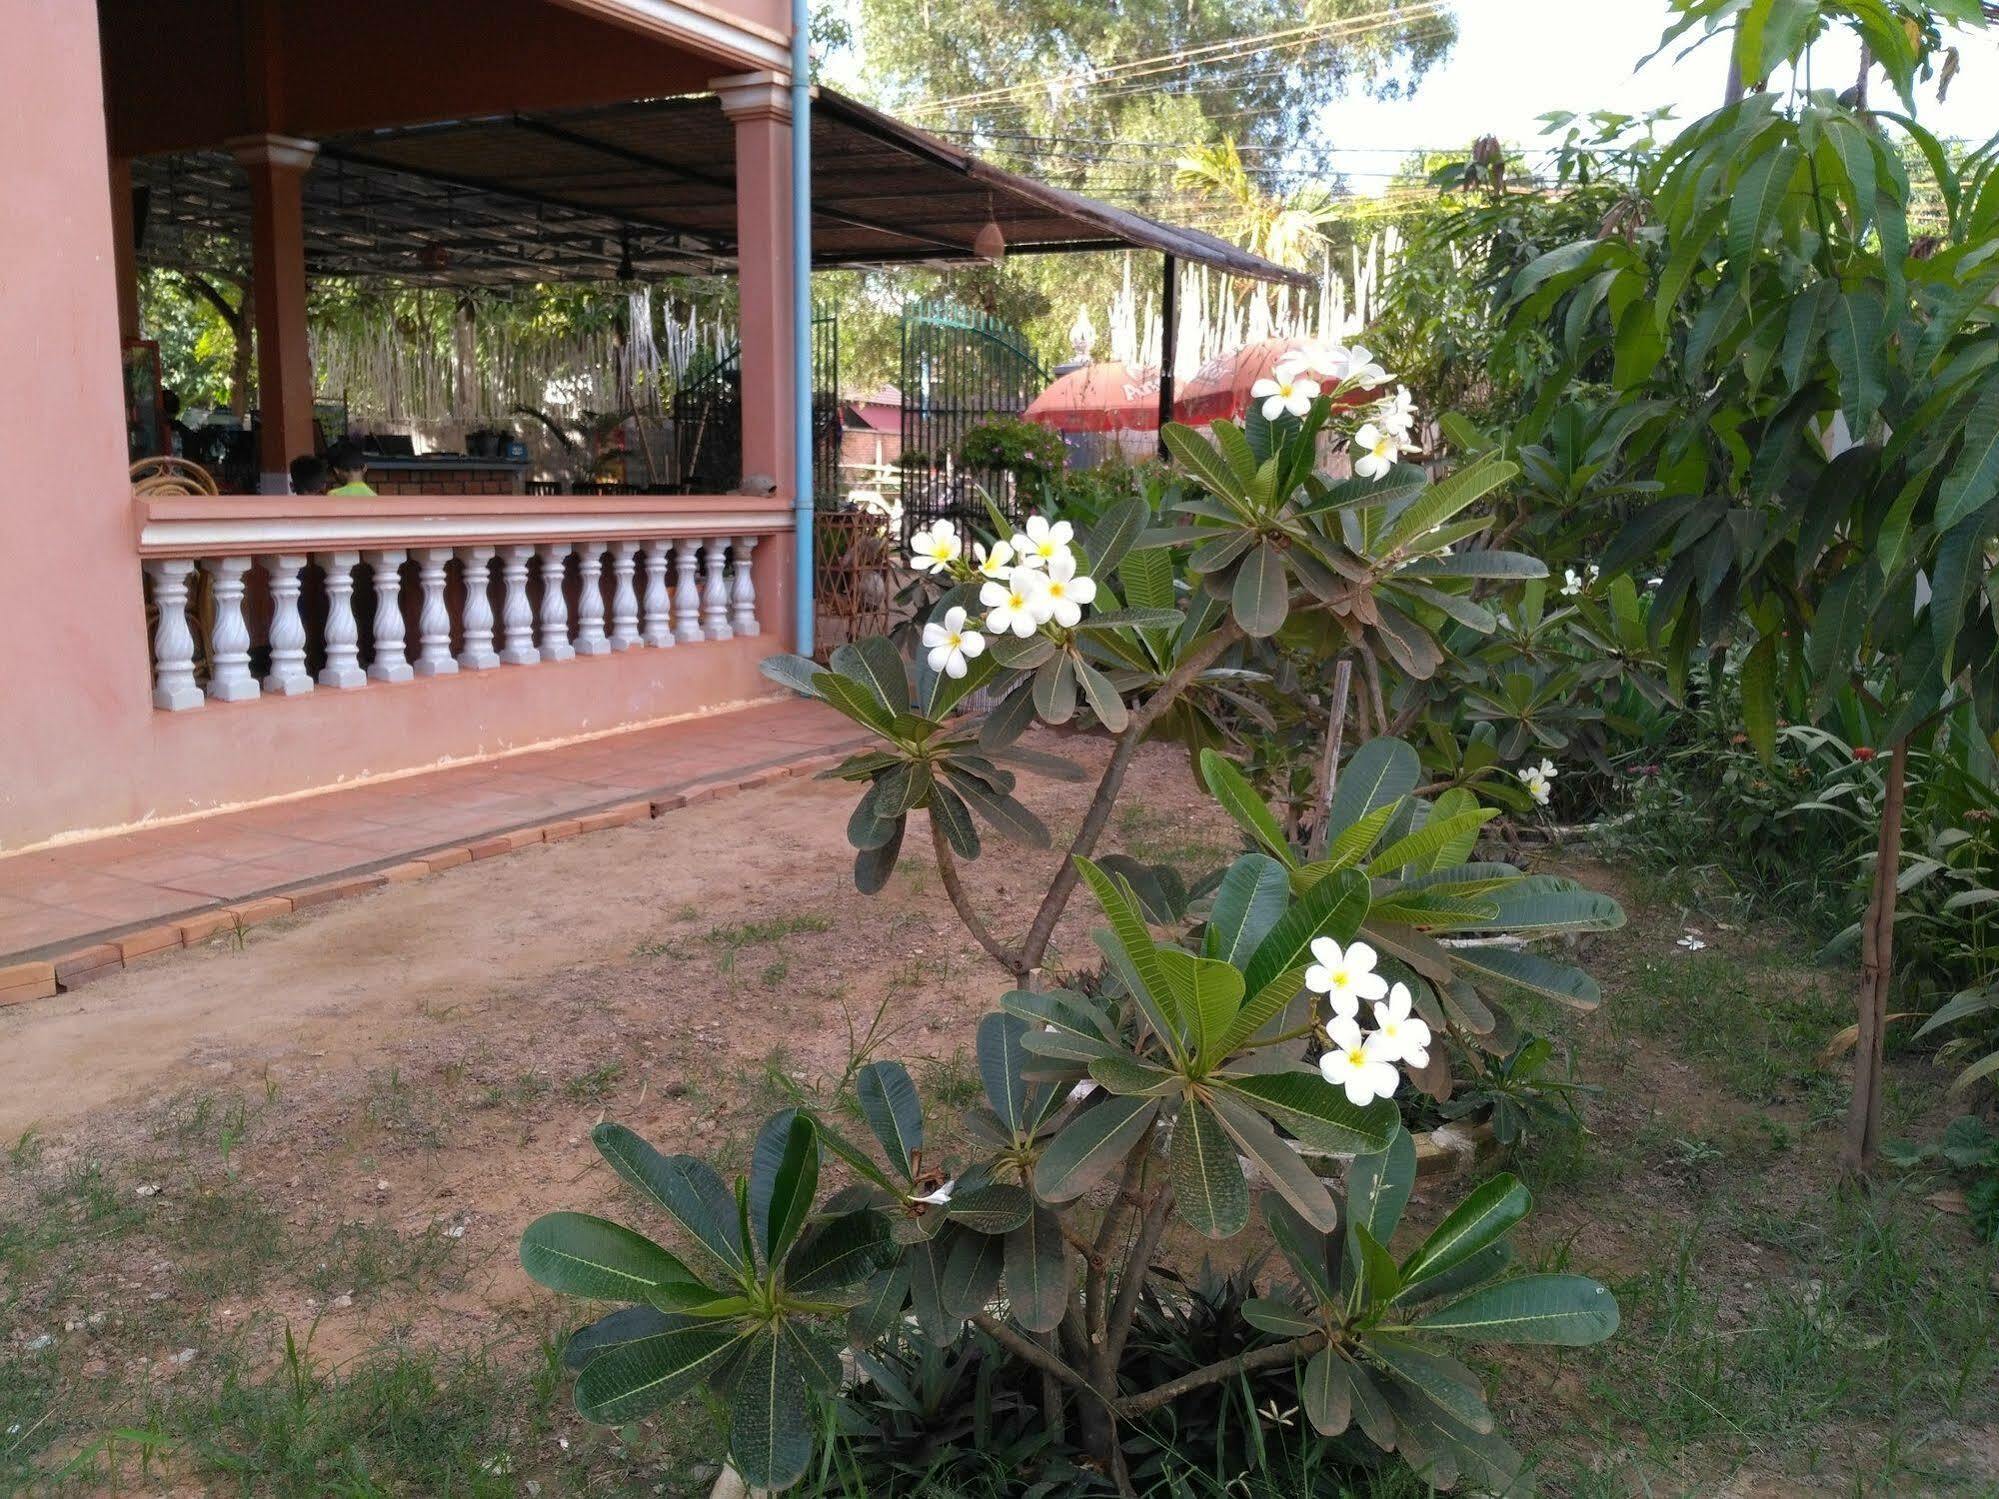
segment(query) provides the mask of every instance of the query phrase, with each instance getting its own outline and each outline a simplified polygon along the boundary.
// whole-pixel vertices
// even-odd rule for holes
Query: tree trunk
[[[1851,1174],[1864,1174],[1873,1168],[1880,1140],[1885,1021],[1888,1010],[1888,993],[1893,977],[1893,927],[1898,895],[1899,857],[1906,787],[1908,744],[1906,737],[1895,744],[1890,755],[1879,825],[1876,868],[1861,931],[1862,965],[1852,1098],[1840,1165]]]
[[[232,325],[233,343],[230,402],[232,412],[239,424],[247,422],[251,406],[254,307],[251,288],[243,288],[235,321]]]

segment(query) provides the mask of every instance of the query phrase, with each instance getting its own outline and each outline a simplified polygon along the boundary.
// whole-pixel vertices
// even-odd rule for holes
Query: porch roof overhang
[[[311,274],[443,286],[598,280],[733,271],[736,251],[735,129],[712,94],[698,94],[579,109],[516,112],[328,136],[305,183],[305,253]],[[1000,224],[1009,254],[1126,249],[1151,249],[1236,276],[1303,285],[1308,279],[1200,230],[1166,224],[1000,168],[845,95],[816,89],[812,114],[813,261],[816,267],[973,262],[973,241],[989,219]],[[148,190],[139,259],[149,264],[240,273],[250,211],[248,182],[231,155],[217,151],[140,158],[133,165],[134,183]]]

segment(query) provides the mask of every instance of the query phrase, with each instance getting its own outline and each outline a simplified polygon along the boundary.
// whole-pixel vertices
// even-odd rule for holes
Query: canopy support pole
[[[1163,460],[1169,456],[1164,437],[1165,426],[1172,420],[1175,397],[1175,372],[1177,360],[1177,259],[1171,252],[1163,255],[1161,307],[1162,326],[1161,333],[1158,399],[1159,436],[1158,453]]]
[[[812,276],[810,113],[809,0],[791,0],[790,72],[792,168],[792,240],[794,393],[795,579],[795,652],[810,658],[814,650],[815,615],[814,580],[813,364],[811,346],[813,331]]]

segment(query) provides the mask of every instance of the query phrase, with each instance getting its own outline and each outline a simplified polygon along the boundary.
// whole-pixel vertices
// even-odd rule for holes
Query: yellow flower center
[[[961,645],[962,639],[961,635],[955,632],[946,634],[946,645],[955,649]]]
[[[1052,580],[1049,586],[1049,593],[1055,597],[1064,597],[1066,592],[1065,585],[1059,580]]]
[[[1365,1054],[1362,1047],[1354,1047],[1347,1052],[1347,1060],[1350,1065],[1358,1067],[1365,1062]]]
[[[1335,987],[1344,988],[1349,987],[1351,980],[1350,975],[1344,971],[1334,973],[1333,980]]]

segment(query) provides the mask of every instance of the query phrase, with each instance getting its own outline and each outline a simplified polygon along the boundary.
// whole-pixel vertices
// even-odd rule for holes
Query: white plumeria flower
[[[1287,414],[1301,418],[1307,414],[1313,401],[1321,392],[1317,381],[1296,372],[1287,373],[1286,367],[1280,367],[1271,376],[1257,380],[1252,386],[1251,397],[1262,402],[1262,413],[1266,421],[1274,421]]]
[[[1551,794],[1551,783],[1540,771],[1538,767],[1528,767],[1519,772],[1519,777],[1524,787],[1536,805],[1545,806],[1549,805]]]
[[[1384,1056],[1414,1068],[1422,1068],[1428,1065],[1431,1033],[1426,1021],[1413,1013],[1413,998],[1406,985],[1398,982],[1391,987],[1387,999],[1374,1003],[1373,1012],[1377,1028],[1374,1039],[1378,1041]]]
[[[967,627],[965,608],[954,606],[946,612],[942,622],[933,621],[925,625],[921,641],[928,651],[928,664],[932,670],[942,672],[953,678],[962,678],[967,674],[969,660],[982,654],[985,648],[984,636]]]
[[[1031,568],[1045,568],[1057,555],[1068,555],[1074,532],[1068,521],[1051,521],[1039,514],[1028,517],[1023,531],[1015,534],[1010,544],[1020,566]]]
[[[1370,422],[1362,425],[1355,437],[1353,447],[1353,470],[1356,476],[1366,479],[1378,479],[1389,473],[1401,454],[1402,445],[1395,435]]]
[[[1053,614],[1044,575],[1022,565],[1014,569],[1004,581],[989,581],[981,587],[979,601],[988,611],[985,618],[987,629],[996,635],[1012,634],[1023,639],[1031,637]]]
[[[1320,1069],[1327,1082],[1343,1087],[1350,1103],[1357,1107],[1365,1107],[1377,1099],[1393,1097],[1400,1083],[1402,1074],[1384,1052],[1378,1035],[1363,1036],[1357,1023],[1351,1016],[1334,1017],[1327,1028],[1331,1046],[1320,1057]]]
[[[974,543],[974,555],[979,573],[990,580],[1000,581],[1005,579],[1017,564],[1013,548],[1006,541],[997,541],[990,551],[981,543]]]
[[[947,570],[961,557],[963,548],[954,526],[948,520],[939,520],[912,536],[910,561],[913,568],[920,572],[929,573]]]
[[[1344,377],[1346,381],[1359,386],[1371,388],[1387,385],[1389,377],[1384,368],[1374,361],[1374,355],[1365,346],[1355,345],[1348,351]]]
[[[1039,596],[1048,612],[1044,617],[1065,628],[1072,628],[1080,622],[1083,607],[1094,601],[1097,586],[1091,577],[1077,575],[1074,554],[1066,549],[1049,559]]]
[[[1313,939],[1309,949],[1317,961],[1307,967],[1305,983],[1308,990],[1327,995],[1336,1016],[1351,1018],[1357,1015],[1361,1001],[1377,1000],[1388,994],[1388,980],[1376,970],[1378,955],[1370,945],[1357,941],[1343,948],[1330,936]]]
[[[1398,386],[1394,396],[1383,400],[1375,409],[1375,421],[1385,431],[1391,434],[1404,444],[1408,444],[1414,430],[1418,410],[1406,387]]]
[[[1564,568],[1564,581],[1560,591],[1563,595],[1572,597],[1580,594],[1595,584],[1600,574],[1599,567],[1590,563],[1580,574],[1573,568]]]
[[[1691,952],[1697,952],[1705,949],[1709,945],[1702,939],[1690,931],[1679,939],[1676,945]]]
[[[955,1179],[947,1181],[930,1193],[917,1196],[911,1199],[915,1202],[938,1206],[947,1205],[953,1197],[955,1186]]]
[[[1560,774],[1553,761],[1544,755],[1538,765],[1533,768],[1543,779],[1550,782]]]

